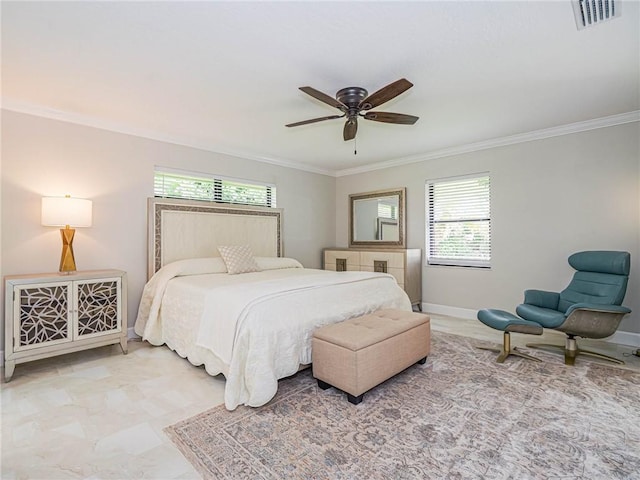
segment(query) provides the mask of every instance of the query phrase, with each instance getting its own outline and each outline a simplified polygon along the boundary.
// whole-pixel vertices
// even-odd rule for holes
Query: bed
[[[296,260],[283,256],[283,213],[281,209],[222,205],[203,202],[150,198],[148,202],[149,280],[144,288],[134,331],[152,345],[166,345],[194,365],[202,365],[210,375],[224,374],[225,378],[225,407],[231,411],[239,405],[262,406],[276,394],[279,379],[292,375],[303,365],[311,364],[311,336],[316,328],[384,308],[411,310],[410,300],[391,275],[368,272],[334,272],[305,268]],[[234,255],[241,252],[254,270],[235,274]]]

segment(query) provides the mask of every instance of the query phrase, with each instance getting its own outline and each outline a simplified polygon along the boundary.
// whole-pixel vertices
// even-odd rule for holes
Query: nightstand
[[[61,274],[57,273],[5,276],[5,381],[9,381],[17,364],[111,344],[120,343],[123,353],[127,354],[127,273],[119,270],[98,270]]]

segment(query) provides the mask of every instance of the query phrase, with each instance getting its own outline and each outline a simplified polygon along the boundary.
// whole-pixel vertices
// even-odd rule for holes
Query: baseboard
[[[127,338],[130,339],[137,339],[142,338],[136,334],[134,330],[134,327],[129,327],[127,330]]]
[[[422,303],[422,310],[425,312],[465,319],[476,319],[477,310],[468,309],[443,305],[427,303]]]
[[[422,311],[442,315],[466,319],[476,319],[477,310],[466,309],[457,307],[427,303],[421,303]],[[636,347],[640,347],[640,333],[621,331],[617,331],[614,335],[602,340],[622,345],[627,345]],[[140,338],[135,332],[133,327],[127,328],[127,339],[136,339]],[[0,367],[4,367],[4,351],[0,351]]]
[[[427,303],[422,303],[422,310],[425,312],[465,319],[469,319],[473,320],[477,318],[477,310],[468,309],[443,305]],[[601,340],[622,345],[628,345],[634,347],[640,347],[640,333],[623,331],[617,330],[613,335]]]
[[[640,333],[622,331],[618,330],[611,336],[602,340],[622,345],[626,345],[634,347],[640,347]]]

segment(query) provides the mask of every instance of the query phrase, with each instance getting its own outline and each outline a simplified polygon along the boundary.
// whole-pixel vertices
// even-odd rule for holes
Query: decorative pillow
[[[227,268],[228,274],[237,274],[262,271],[261,270],[254,258],[250,247],[246,245],[240,246],[219,246],[218,250]]]

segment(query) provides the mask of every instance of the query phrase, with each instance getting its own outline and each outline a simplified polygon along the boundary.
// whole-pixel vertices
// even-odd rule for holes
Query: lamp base
[[[63,245],[59,269],[59,272],[69,274],[76,271],[76,266],[72,244],[75,233],[75,230],[66,225],[66,228],[60,230]]]

